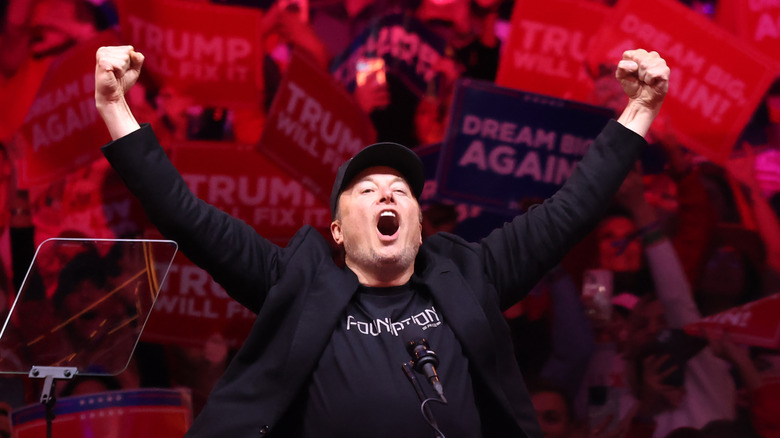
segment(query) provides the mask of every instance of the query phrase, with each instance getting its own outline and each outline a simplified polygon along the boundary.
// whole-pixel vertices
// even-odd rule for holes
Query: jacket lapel
[[[285,377],[290,381],[301,383],[310,375],[332,335],[347,305],[357,289],[359,284],[355,275],[348,268],[340,269],[330,260],[323,260],[318,268],[317,282],[308,290],[296,329],[291,342],[291,352],[287,360]]]
[[[421,279],[429,288],[436,306],[440,308],[445,321],[460,342],[464,352],[490,392],[496,396],[500,404],[508,412],[513,412],[511,404],[500,384],[499,368],[496,359],[495,353],[498,349],[495,343],[496,339],[482,305],[478,300],[477,296],[451,260],[437,257],[435,263],[428,263],[428,268],[423,272]]]
[[[495,359],[488,353],[495,350],[494,343],[489,324],[482,306],[477,300],[466,282],[461,276],[452,262],[446,259],[442,259],[435,264],[433,269],[426,269],[422,276],[422,281],[429,289],[432,295],[436,306],[441,309],[447,323],[461,343],[464,351],[471,360],[479,358],[479,366],[495,369]]]

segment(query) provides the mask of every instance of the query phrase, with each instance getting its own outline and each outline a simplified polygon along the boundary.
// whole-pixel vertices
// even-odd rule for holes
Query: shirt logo
[[[347,315],[346,320],[346,327],[347,331],[354,330],[364,335],[378,336],[383,333],[388,333],[395,337],[408,326],[414,324],[424,330],[431,328],[440,326],[442,323],[440,318],[434,307],[433,306],[420,312],[398,321],[392,321],[389,317],[366,322],[359,320],[352,315]]]

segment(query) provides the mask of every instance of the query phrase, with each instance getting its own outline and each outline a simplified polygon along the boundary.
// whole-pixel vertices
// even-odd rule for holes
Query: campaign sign
[[[194,194],[201,199],[244,221],[251,226],[262,236],[280,245],[285,245],[300,227],[307,224],[321,230],[328,230],[331,222],[328,204],[320,201],[298,181],[251,147],[239,147],[229,143],[207,142],[178,143],[171,152],[171,159]]]
[[[566,181],[583,155],[612,115],[612,110],[547,96],[499,87],[484,81],[461,80],[457,83],[451,114],[451,119],[439,162],[437,189],[442,196],[505,211],[517,213],[525,205],[550,196]]]
[[[61,438],[103,437],[122,438],[147,437],[170,438],[181,438],[192,424],[192,411],[189,393],[181,390],[157,389],[140,389],[136,390],[113,391],[80,396],[57,398],[51,428],[52,435]],[[41,403],[21,408],[12,412],[12,438],[38,438],[47,434],[45,407]]]
[[[384,59],[387,71],[394,73],[403,80],[410,89],[421,95],[426,92],[429,83],[435,80],[437,73],[434,67],[445,56],[446,42],[416,19],[406,14],[391,14],[381,18],[357,37],[345,51],[332,62],[332,75],[344,86],[351,90],[355,88],[358,59],[376,57]]]
[[[685,146],[719,164],[723,164],[776,74],[775,63],[750,46],[674,0],[657,0],[649,8],[647,2],[639,0],[621,0],[605,21],[610,24],[601,28],[588,55],[590,62],[619,62],[624,50],[640,48],[657,51],[667,62],[671,69],[669,89],[662,111],[673,123],[675,134]]]
[[[743,39],[759,49],[765,54],[775,59],[775,61],[780,61],[780,2],[769,0],[722,0],[729,3],[736,20],[737,34]]]
[[[194,264],[181,253],[177,253],[168,271],[167,275],[141,337],[142,341],[190,347],[202,349],[210,337],[218,334],[224,338],[229,348],[237,348],[242,344],[255,320],[256,315],[228,296],[224,289],[212,279],[208,273]]]
[[[196,99],[200,103],[225,106],[257,106],[262,100],[262,60],[259,24],[262,14],[258,9],[216,5],[202,2],[191,2],[179,0],[123,0],[118,3],[120,22],[123,38],[145,56],[144,71],[162,85],[171,87]]]
[[[109,134],[95,107],[95,53],[100,46],[116,44],[118,39],[114,31],[106,31],[91,39],[81,43],[64,53],[51,64],[44,78],[33,103],[28,112],[20,132],[25,156],[18,165],[20,185],[24,187],[37,184],[46,184],[63,177],[73,171],[92,162],[101,156],[99,147],[110,140]]]
[[[442,143],[435,143],[414,148],[414,152],[419,156],[423,164],[425,179],[424,187],[419,200],[421,203],[428,202],[434,202],[438,200],[437,180],[436,176]]]
[[[586,101],[593,87],[592,81],[586,70],[585,58],[586,50],[591,39],[600,28],[609,10],[607,6],[600,3],[577,0],[551,0],[545,1],[521,0],[515,2],[511,22],[511,30],[502,55],[496,79],[497,85],[573,100]]]
[[[732,341],[748,345],[773,349],[780,348],[780,317],[780,293],[762,299],[745,304],[705,318],[698,322],[686,325],[684,329],[688,334],[704,336],[708,331],[716,335],[727,333]]]
[[[260,235],[280,245],[285,245],[297,230],[306,223],[326,233],[330,224],[330,214],[328,206],[317,199],[299,183],[251,147],[238,147],[234,144],[211,142],[191,142],[175,145],[171,153],[171,160],[196,196],[252,226]],[[143,335],[143,340],[201,347],[212,334],[219,333],[227,339],[229,346],[236,347],[240,345],[254,322],[255,315],[229,296],[206,272],[180,254],[174,260]]]
[[[369,118],[346,91],[326,72],[316,66],[302,54],[294,52],[287,72],[276,94],[257,149],[328,205],[331,189],[338,167],[364,147],[375,142],[376,134]]]
[[[512,219],[517,212],[507,213],[499,213],[485,209],[478,205],[453,201],[441,196],[437,190],[437,171],[442,144],[437,143],[413,149],[422,161],[425,170],[426,180],[420,199],[420,203],[423,208],[424,215],[429,215],[432,209],[438,208],[436,204],[448,204],[452,205],[457,215],[457,224],[451,232],[469,241],[475,242],[485,237],[492,231]]]

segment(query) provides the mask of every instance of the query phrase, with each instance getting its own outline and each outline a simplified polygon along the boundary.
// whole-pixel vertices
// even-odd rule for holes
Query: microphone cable
[[[435,418],[427,403],[432,401],[447,405],[446,402],[438,398],[426,398],[422,390],[416,377],[412,362],[404,362],[401,366],[408,379],[412,385],[420,401],[421,401],[420,408],[422,416],[435,432],[437,438],[446,438],[439,428]]]

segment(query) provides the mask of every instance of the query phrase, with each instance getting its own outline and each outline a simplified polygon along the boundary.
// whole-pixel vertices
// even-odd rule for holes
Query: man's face
[[[356,176],[340,196],[337,217],[331,225],[331,232],[336,243],[344,246],[347,264],[352,268],[359,267],[363,269],[385,268],[406,269],[412,266],[422,240],[421,233],[420,207],[409,186],[398,171],[388,167],[371,167]]]

